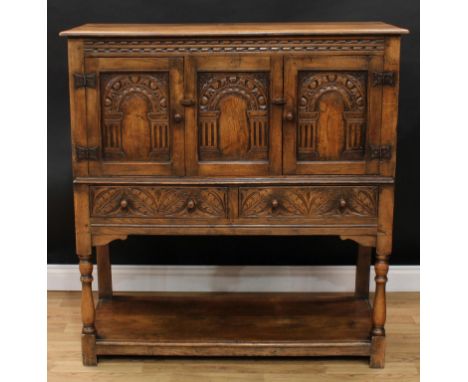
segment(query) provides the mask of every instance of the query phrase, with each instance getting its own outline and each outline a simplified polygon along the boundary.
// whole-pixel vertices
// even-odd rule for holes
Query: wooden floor
[[[386,365],[385,369],[369,369],[367,358],[230,358],[135,358],[100,357],[98,367],[84,367],[81,363],[80,336],[81,327],[80,316],[80,294],[76,292],[48,292],[48,382],[98,381],[133,382],[145,381],[172,382],[186,381],[191,382],[235,381],[239,382],[260,381],[264,382],[325,381],[329,382],[342,381],[395,381],[404,382],[419,381],[419,293],[388,293],[387,352]]]

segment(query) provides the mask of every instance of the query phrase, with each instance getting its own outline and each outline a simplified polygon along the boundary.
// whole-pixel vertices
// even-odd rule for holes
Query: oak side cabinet
[[[322,356],[345,355],[370,357],[370,367],[384,367],[386,303],[385,290],[392,239],[399,72],[400,37],[409,31],[380,22],[352,23],[319,23],[146,25],[88,24],[60,33],[68,38],[68,53],[76,241],[82,285],[82,352],[84,365],[96,365],[98,355],[270,356]],[[126,239],[128,235],[334,235],[357,242],[356,288],[354,293],[328,294],[294,293],[244,293],[112,294],[109,242]],[[375,246],[376,291],[372,303],[369,299],[371,252]],[[96,306],[92,292],[93,246],[96,254],[99,296]]]

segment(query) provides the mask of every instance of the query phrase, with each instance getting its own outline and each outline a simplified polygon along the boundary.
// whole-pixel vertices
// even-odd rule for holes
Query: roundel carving
[[[150,112],[166,112],[168,104],[166,92],[163,90],[167,88],[166,80],[160,76],[156,76],[147,74],[124,74],[112,77],[107,83],[104,88],[104,105],[107,112],[117,112],[121,111],[121,104],[129,97],[135,95],[146,98]]]
[[[262,111],[268,108],[267,102],[266,81],[257,75],[248,73],[228,73],[216,74],[210,73],[209,76],[205,76],[200,80],[201,86],[199,99],[201,111],[214,111],[218,110],[219,102],[226,96],[234,94],[240,96],[246,100],[249,110]]]
[[[360,111],[364,111],[366,106],[365,97],[364,81],[357,75],[346,73],[340,73],[328,72],[326,73],[318,73],[310,75],[303,79],[300,90],[300,108],[305,111],[316,111],[318,107],[318,101],[325,93],[332,92],[337,92],[341,95],[347,110]]]

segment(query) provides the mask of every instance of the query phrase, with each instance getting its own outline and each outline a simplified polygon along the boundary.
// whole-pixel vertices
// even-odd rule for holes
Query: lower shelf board
[[[360,299],[348,294],[274,293],[157,293],[159,294],[119,295],[98,302],[96,310],[96,355],[170,355],[193,356],[312,356],[343,355],[370,356],[371,309],[368,300]]]

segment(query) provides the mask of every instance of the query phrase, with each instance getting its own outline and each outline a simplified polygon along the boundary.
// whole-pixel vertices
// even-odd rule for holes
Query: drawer
[[[360,186],[356,187],[336,186],[320,186],[316,187],[271,187],[259,188],[241,187],[239,191],[239,218],[302,218],[317,219],[351,217],[374,218],[377,214],[378,187],[366,187]]]
[[[201,188],[185,187],[119,186],[96,186],[90,188],[90,208],[92,217],[143,218],[179,218],[188,219],[192,218],[215,219],[228,218],[228,188],[208,187]]]

